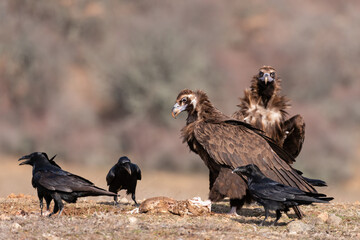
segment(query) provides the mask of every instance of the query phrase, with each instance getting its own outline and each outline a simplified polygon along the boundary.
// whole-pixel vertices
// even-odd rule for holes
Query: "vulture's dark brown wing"
[[[316,192],[317,191],[298,174],[283,160],[274,152],[266,140],[253,131],[242,126],[233,125],[224,122],[220,123],[207,123],[202,121],[197,123],[194,130],[196,139],[208,153],[215,163],[227,167],[233,168],[250,164],[256,164],[264,174],[266,176],[274,180],[287,185],[298,188],[304,191]]]
[[[271,138],[265,135],[267,133],[265,133],[261,130],[256,128],[249,124],[238,120],[226,120],[225,123],[229,123],[227,124],[242,126],[256,133],[260,136],[266,140],[271,147],[276,153],[281,158],[288,163],[291,164],[295,162],[295,159],[286,151],[281,147]]]

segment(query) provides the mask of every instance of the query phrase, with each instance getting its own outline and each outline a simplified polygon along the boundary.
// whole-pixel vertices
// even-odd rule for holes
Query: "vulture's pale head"
[[[276,72],[274,68],[270,66],[264,66],[259,69],[259,72],[257,76],[258,82],[258,84],[263,85],[273,84],[276,79]]]
[[[197,102],[197,98],[196,94],[192,90],[186,89],[184,89],[179,93],[175,104],[172,109],[172,115],[174,118],[181,113],[181,112],[186,111],[190,114],[191,114],[195,111]]]

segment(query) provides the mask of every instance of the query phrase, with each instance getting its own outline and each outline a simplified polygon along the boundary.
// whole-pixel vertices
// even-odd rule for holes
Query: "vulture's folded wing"
[[[194,130],[196,139],[208,153],[215,163],[233,169],[237,167],[252,164],[257,165],[264,175],[274,180],[289,186],[296,187],[304,191],[316,192],[316,190],[301,177],[290,165],[280,158],[265,139],[252,130],[245,127],[226,123],[209,123],[201,121],[202,122],[197,123]]]

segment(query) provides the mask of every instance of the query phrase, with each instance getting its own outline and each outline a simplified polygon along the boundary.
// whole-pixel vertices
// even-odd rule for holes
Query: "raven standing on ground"
[[[254,164],[250,164],[245,166],[239,167],[232,171],[240,176],[247,176],[247,183],[249,191],[253,199],[263,206],[265,210],[265,219],[259,225],[263,225],[269,214],[269,210],[276,210],[276,219],[273,224],[274,224],[280,219],[281,215],[281,211],[287,212],[291,206],[292,207],[302,205],[308,205],[314,202],[319,203],[327,203],[333,199],[332,197],[327,197],[323,194],[312,192],[306,192],[296,188],[284,185],[269,178],[265,177],[258,167]]]
[[[138,205],[135,198],[135,193],[137,182],[137,180],[141,180],[141,171],[139,167],[135,164],[131,162],[129,158],[123,155],[118,161],[110,170],[106,177],[107,184],[109,187],[109,191],[117,194],[121,189],[126,189],[128,194],[132,193],[132,198],[136,205]],[[113,197],[116,204],[117,202],[117,195]]]
[[[44,195],[43,192],[39,191],[39,189],[37,189],[38,196],[40,203],[41,215],[43,215],[43,198],[45,198],[46,204],[46,208],[48,212],[49,210],[50,204],[52,200],[52,197],[49,195]],[[42,153],[48,160],[52,165],[58,167],[60,170],[61,168],[54,160],[54,158],[58,155],[54,155],[50,160],[45,152],[42,152]]]
[[[18,165],[31,165],[33,168],[33,172],[32,183],[33,187],[37,189],[40,202],[40,207],[42,207],[42,196],[46,199],[53,199],[55,204],[53,211],[49,216],[55,214],[59,211],[59,216],[61,215],[64,206],[61,200],[64,200],[69,203],[75,203],[78,197],[95,196],[105,195],[110,196],[115,196],[117,195],[100,188],[96,187],[93,183],[86,179],[63,170],[56,166],[48,159],[47,155],[41,152],[35,152],[31,154],[22,157],[18,160],[27,160]]]

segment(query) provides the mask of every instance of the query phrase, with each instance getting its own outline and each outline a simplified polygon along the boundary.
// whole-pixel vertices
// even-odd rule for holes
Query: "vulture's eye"
[[[258,77],[263,77],[264,73],[260,71],[258,75],[260,76]]]
[[[271,72],[270,75],[272,78],[275,78],[275,72]]]
[[[185,97],[181,99],[181,102],[184,103],[187,101],[187,98]]]

